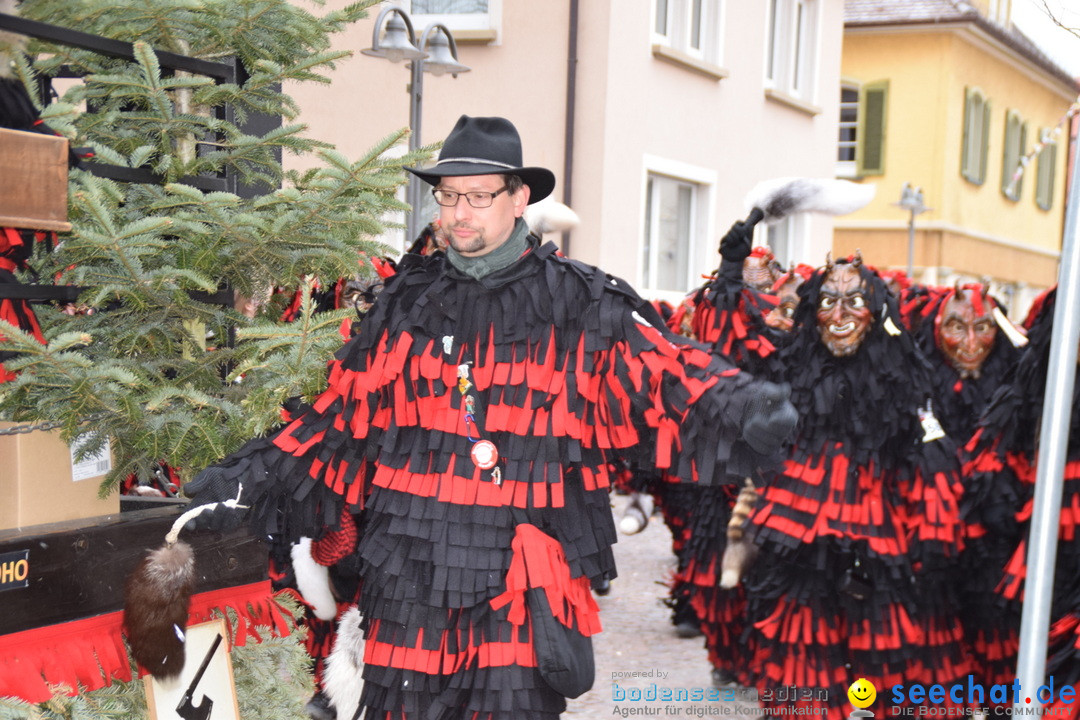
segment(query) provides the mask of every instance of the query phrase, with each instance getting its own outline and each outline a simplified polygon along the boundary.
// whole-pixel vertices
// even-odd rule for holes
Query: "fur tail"
[[[720,588],[730,589],[737,586],[756,555],[756,547],[745,534],[745,526],[757,499],[757,493],[753,483],[748,477],[737,497],[727,529],[727,543],[721,561],[721,569]]]
[[[123,621],[133,658],[155,678],[164,679],[179,676],[185,661],[185,632],[190,598],[195,584],[194,555],[191,547],[182,541],[163,545],[146,556],[125,581]]]
[[[549,197],[528,206],[525,211],[524,218],[530,229],[539,236],[547,233],[559,233],[568,231],[576,227],[580,221],[579,216],[568,206]]]
[[[819,179],[786,177],[762,181],[749,192],[744,203],[748,211],[757,208],[762,210],[766,224],[773,224],[795,213],[814,212],[836,215],[848,214],[865,206],[873,199],[877,187],[873,184],[856,183],[838,179]]]
[[[356,714],[363,685],[361,674],[363,669],[364,637],[360,626],[361,616],[357,606],[352,606],[341,615],[332,651],[326,660],[323,676],[323,689],[336,711],[338,720],[352,720]]]
[[[318,563],[313,559],[311,550],[312,544],[311,538],[304,537],[291,547],[291,554],[297,587],[303,598],[310,605],[316,617],[323,620],[331,620],[337,615],[337,603],[333,593],[328,568]]]

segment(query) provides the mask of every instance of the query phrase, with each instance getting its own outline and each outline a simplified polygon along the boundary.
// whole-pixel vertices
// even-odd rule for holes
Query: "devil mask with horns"
[[[868,303],[866,286],[859,272],[862,257],[858,257],[850,264],[830,264],[818,296],[816,313],[818,330],[823,344],[835,357],[847,357],[857,352],[873,323],[873,313]]]
[[[983,364],[990,355],[997,337],[998,327],[992,315],[992,301],[983,293],[978,292],[974,285],[956,288],[945,301],[935,320],[935,341],[946,360],[957,372],[961,378],[979,378]]]

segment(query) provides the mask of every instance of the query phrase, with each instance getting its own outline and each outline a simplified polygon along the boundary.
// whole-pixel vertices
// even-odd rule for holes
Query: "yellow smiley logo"
[[[859,678],[848,689],[848,698],[852,705],[858,708],[863,709],[873,704],[876,699],[876,688],[871,682],[864,678]]]

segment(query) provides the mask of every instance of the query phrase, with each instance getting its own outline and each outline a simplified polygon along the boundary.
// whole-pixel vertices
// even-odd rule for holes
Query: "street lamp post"
[[[895,205],[909,211],[908,238],[907,273],[908,279],[913,279],[915,228],[915,216],[932,209],[924,205],[922,189],[913,186],[909,183],[905,183],[902,190],[901,198]]]
[[[439,76],[449,73],[454,77],[471,69],[457,61],[457,46],[451,31],[442,23],[433,23],[424,28],[418,43],[411,18],[403,8],[388,4],[380,13],[374,25],[372,47],[360,51],[365,55],[384,58],[394,62],[410,61],[410,81],[408,89],[410,96],[409,118],[410,134],[408,147],[410,152],[421,147],[423,79],[424,71]],[[406,223],[406,247],[417,237],[422,227],[419,216],[423,200],[420,178],[409,176],[406,199],[411,208]]]

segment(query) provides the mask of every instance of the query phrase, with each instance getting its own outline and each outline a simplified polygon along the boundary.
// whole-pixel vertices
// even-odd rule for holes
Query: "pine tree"
[[[394,196],[405,180],[402,166],[424,160],[431,148],[391,158],[387,151],[401,142],[406,130],[387,136],[360,159],[348,159],[327,144],[306,136],[295,102],[280,88],[294,82],[329,82],[323,72],[349,53],[330,50],[330,36],[362,17],[375,0],[367,0],[318,16],[284,0],[26,0],[19,9],[23,17],[135,43],[136,63],[35,41],[16,65],[25,83],[71,68],[84,77],[42,110],[42,118],[78,146],[92,147],[98,162],[152,170],[159,183],[118,183],[73,169],[68,193],[72,232],[61,237],[57,249],[33,260],[40,276],[85,288],[78,305],[88,312],[72,315],[43,306],[37,311],[49,343],[44,347],[6,323],[0,330],[6,348],[23,353],[5,366],[19,373],[17,379],[0,386],[0,414],[18,422],[57,422],[67,440],[79,440],[88,454],[110,443],[115,463],[102,488],[104,494],[131,473],[147,478],[162,460],[189,476],[279,423],[280,405],[292,396],[310,397],[324,386],[325,363],[340,344],[341,313],[314,314],[310,297],[311,277],[327,282],[359,273],[359,254],[382,255],[388,251],[371,240],[384,230],[379,218],[404,207]],[[272,308],[251,323],[233,309],[198,299],[227,286],[245,297],[266,294],[271,287],[295,288],[303,277],[308,290],[299,322],[276,323]],[[163,72],[157,56],[163,50],[213,61],[237,58],[244,71],[234,85],[183,72]],[[183,179],[228,170],[265,192],[252,198],[197,189]],[[283,116],[281,127],[260,135],[247,134],[240,128],[251,112]],[[315,170],[284,173],[276,150],[322,158]],[[237,343],[229,345],[230,328],[239,327]],[[231,120],[213,111],[228,106]]]

